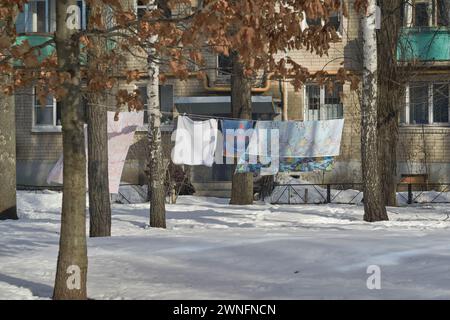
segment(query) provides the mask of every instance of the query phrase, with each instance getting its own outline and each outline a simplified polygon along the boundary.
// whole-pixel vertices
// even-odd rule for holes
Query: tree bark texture
[[[362,29],[363,51],[363,77],[361,107],[361,153],[364,202],[364,220],[370,222],[388,220],[386,209],[384,205],[377,154],[377,80],[377,46],[375,16],[376,14],[376,0],[368,0],[368,5],[367,12],[362,14],[361,25]]]
[[[239,54],[235,51],[231,53],[232,57],[231,93],[231,98],[232,118],[248,119],[252,119],[251,83],[251,79],[247,78],[244,73],[244,68],[239,59]],[[232,180],[232,188],[230,204],[239,205],[248,205],[253,203],[253,173],[234,173]]]
[[[86,113],[88,126],[87,130],[88,136],[88,173],[90,226],[89,233],[90,237],[107,237],[111,235],[111,211],[109,185],[108,166],[108,144],[107,121],[107,111],[105,95],[100,93],[90,92],[87,97],[87,108]],[[90,40],[96,45],[88,50],[88,61],[90,70],[97,70],[98,66],[95,62],[94,57],[103,55],[107,49],[107,44],[105,38],[93,35]],[[106,21],[109,13],[106,7],[101,13]],[[90,15],[95,15],[94,10],[90,10]]]
[[[16,141],[15,118],[15,100],[14,95],[6,95],[0,92],[0,220],[13,219],[18,220],[16,204]],[[14,25],[15,17],[11,17],[4,22],[5,26],[3,28],[6,35],[11,39],[10,42],[14,43]],[[0,86],[9,83],[11,79],[8,75],[0,75]]]
[[[102,102],[90,96],[87,108],[88,138],[88,170],[89,202],[90,226],[89,233],[90,237],[107,237],[111,235],[111,213],[108,172],[108,147],[107,124],[107,109],[98,105]],[[92,102],[98,102],[95,104]]]
[[[64,83],[67,93],[61,101],[62,113],[63,152],[64,161],[63,178],[64,179],[59,250],[53,299],[86,299],[87,295],[86,285],[87,269],[86,222],[86,162],[83,113],[80,102],[80,85],[79,42],[76,36],[77,30],[68,28],[70,24],[65,24],[70,18],[70,6],[77,6],[77,0],[58,0],[56,4],[57,30],[55,36],[56,48],[59,70],[71,74],[71,80]]]
[[[148,55],[148,76],[147,93],[149,125],[148,128],[149,155],[149,179],[150,201],[150,226],[157,228],[166,228],[166,218],[165,201],[166,191],[164,182],[166,173],[164,164],[161,133],[161,114],[159,100],[159,67],[154,60],[156,56],[156,49],[150,48]],[[157,7],[157,2],[153,0],[153,5]],[[156,42],[156,37],[152,40]]]
[[[15,125],[15,106],[14,95],[8,95],[0,94],[0,220],[13,219],[18,219],[16,204],[16,148]],[[0,81],[4,84],[7,80],[7,76],[2,76]]]
[[[390,206],[396,206],[397,168],[397,148],[399,136],[399,113],[401,108],[404,107],[404,99],[406,74],[402,73],[403,68],[399,67],[397,60],[397,51],[398,41],[402,26],[401,15],[401,11],[404,7],[404,0],[379,0],[382,15],[381,28],[377,34],[378,60],[378,153],[383,196],[385,205]]]

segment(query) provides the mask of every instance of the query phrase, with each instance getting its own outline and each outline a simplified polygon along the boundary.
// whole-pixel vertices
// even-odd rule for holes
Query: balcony
[[[49,33],[28,33],[16,36],[16,45],[20,45],[23,41],[28,40],[31,47],[38,47],[48,41],[53,39],[53,35]],[[54,41],[44,47],[35,49],[34,53],[37,57],[39,62],[41,62],[46,58],[52,55],[56,50]],[[106,43],[107,50],[113,50],[116,46],[116,42],[112,40],[108,39]],[[81,65],[86,65],[87,61],[87,57],[84,51],[80,56],[80,61]],[[22,61],[15,61],[14,66],[18,67],[22,66]],[[85,46],[81,43],[80,46],[82,48]]]
[[[34,33],[22,35],[17,36],[16,41],[16,45],[20,45],[22,43],[26,40],[28,41],[31,47],[36,47],[41,45],[50,40],[52,40],[52,36],[48,34]],[[55,50],[54,42],[44,47],[35,50],[35,54],[38,58],[39,62],[52,55]],[[23,64],[19,61],[15,61],[14,66],[20,66]]]
[[[450,61],[450,27],[413,27],[411,28],[403,28],[399,41],[399,44],[397,50],[397,60],[403,62],[411,62],[415,61],[429,63],[445,63]]]

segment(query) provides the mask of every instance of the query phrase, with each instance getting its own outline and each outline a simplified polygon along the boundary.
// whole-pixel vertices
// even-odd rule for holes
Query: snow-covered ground
[[[149,204],[113,205],[113,237],[88,240],[89,263],[88,282],[88,295],[95,299],[259,299],[348,298],[365,299],[398,298],[450,298],[450,207],[445,205],[426,205],[388,209],[391,221],[369,224],[362,221],[363,211],[361,205],[272,205],[261,203],[250,206],[229,206],[226,199],[187,196],[180,198],[177,204],[168,206],[168,230],[157,230],[147,227]],[[49,298],[52,292],[58,247],[61,198],[61,193],[46,191],[42,192],[18,192],[18,206],[21,220],[15,221],[0,221],[0,299],[28,299]],[[381,290],[369,290],[366,285],[368,265],[378,265],[381,269]]]

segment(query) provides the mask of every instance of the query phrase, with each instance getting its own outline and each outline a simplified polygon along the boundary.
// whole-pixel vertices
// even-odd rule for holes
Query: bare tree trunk
[[[252,119],[251,85],[251,80],[244,75],[244,68],[242,64],[239,60],[239,54],[236,52],[232,52],[231,98],[232,117],[236,118],[247,119]],[[253,204],[253,173],[234,173],[232,180],[232,188],[230,204],[241,205]]]
[[[383,201],[377,154],[377,68],[377,46],[375,18],[376,12],[376,0],[368,0],[368,5],[367,12],[363,15],[361,20],[363,47],[363,81],[361,105],[361,154],[363,183],[364,201],[364,220],[370,222],[377,221],[388,220],[386,209]]]
[[[397,61],[397,46],[402,24],[401,17],[401,11],[404,5],[404,0],[380,0],[379,3],[382,13],[381,28],[377,33],[378,58],[378,152],[384,202],[388,206],[396,206],[397,166],[398,122],[400,108],[404,106],[400,101],[404,101],[404,89],[405,75],[402,76]]]
[[[111,211],[109,185],[108,166],[108,145],[107,122],[107,112],[105,99],[103,94],[92,92],[88,94],[87,113],[86,112],[88,126],[87,130],[88,136],[88,168],[89,202],[90,226],[89,232],[90,237],[107,237],[111,235]],[[88,61],[90,70],[99,70],[93,58],[102,54],[107,50],[107,44],[104,38],[96,36],[91,36],[91,41],[95,46],[88,51]],[[102,15],[105,20],[108,14],[107,10],[102,10]],[[96,13],[92,8],[89,15],[94,16]],[[102,6],[105,8],[102,4],[96,3],[97,6]]]
[[[108,148],[107,125],[107,112],[105,108],[98,105],[100,101],[90,96],[87,109],[88,137],[88,171],[90,227],[89,231],[90,237],[107,237],[111,235],[111,213],[108,172]]]
[[[18,219],[16,204],[16,143],[15,120],[15,99],[13,95],[0,94],[0,220],[13,219]],[[14,43],[14,26],[15,16],[4,22],[3,32],[10,38],[10,43]],[[4,84],[9,83],[11,79],[6,74],[0,77],[0,87]]]
[[[0,97],[0,220],[13,219],[18,219],[16,204],[16,148],[15,125],[15,108],[14,95],[7,95],[1,94]],[[0,81],[5,84],[7,76],[3,76]]]
[[[64,180],[60,238],[58,259],[53,299],[86,299],[87,295],[86,289],[87,267],[86,226],[86,159],[82,109],[80,103],[80,87],[79,42],[76,36],[77,30],[70,28],[70,22],[68,18],[70,12],[69,7],[78,5],[76,0],[58,0],[56,4],[57,28],[55,39],[59,70],[71,74],[71,81],[64,82],[64,87],[67,91],[67,95],[61,100],[62,114],[63,149],[64,164],[63,175]]]
[[[150,48],[148,56],[148,74],[149,78],[147,86],[147,93],[149,125],[148,130],[149,152],[149,179],[150,201],[150,226],[158,228],[166,228],[165,203],[165,184],[164,186],[165,172],[163,158],[161,134],[161,115],[159,101],[159,67],[155,61],[156,53],[156,49]],[[153,1],[156,8],[157,2]],[[156,37],[152,40],[156,43]]]

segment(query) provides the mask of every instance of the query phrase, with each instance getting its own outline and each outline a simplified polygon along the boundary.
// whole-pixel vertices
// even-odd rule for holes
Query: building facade
[[[404,99],[398,102],[401,109],[398,156],[398,180],[407,177],[420,177],[431,182],[450,182],[450,97],[450,31],[449,27],[450,0],[416,0],[401,9],[404,26],[400,42],[406,50],[399,50],[399,61],[415,62],[407,85]],[[267,74],[261,74],[255,81],[252,93],[253,119],[282,120],[283,111],[289,120],[320,120],[344,118],[345,122],[340,155],[333,171],[301,174],[303,178],[313,182],[345,183],[361,181],[360,146],[360,113],[358,92],[350,90],[350,84],[338,85],[331,91],[315,83],[307,83],[298,92],[289,84],[273,79]],[[25,88],[16,93],[17,157],[17,177],[19,186],[46,186],[47,174],[62,153],[62,143],[59,107],[51,96],[43,107],[35,96],[33,88]],[[207,77],[200,78],[194,68],[186,81],[179,81],[166,72],[166,81],[160,86],[161,106],[163,113],[163,131],[166,156],[169,160],[171,144],[170,137],[174,127],[174,120],[178,114],[226,117],[231,115],[229,76],[230,62],[228,57],[206,52]],[[313,72],[323,70],[335,75],[340,67],[359,72],[362,60],[359,27],[359,18],[350,0],[347,17],[337,14],[329,19],[340,35],[340,41],[332,44],[328,54],[321,57],[305,50],[291,51],[286,54],[295,61]],[[19,18],[17,26],[20,39],[28,38],[31,44],[39,44],[46,40],[54,29],[54,0],[31,0]],[[212,168],[198,166],[190,168],[191,179],[200,194],[227,194],[232,174],[232,166],[214,164]],[[146,124],[135,134],[135,142],[129,152],[122,179],[123,183],[146,184]],[[129,88],[138,88],[145,98],[145,78]],[[325,22],[306,20],[301,23],[301,28]],[[136,10],[144,10],[144,5],[139,1],[135,4]],[[86,17],[83,13],[79,22],[81,27],[85,26]],[[139,69],[145,65],[145,61],[133,61]],[[80,12],[85,12],[84,2],[79,0]]]

